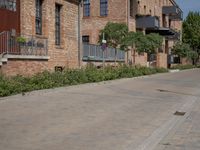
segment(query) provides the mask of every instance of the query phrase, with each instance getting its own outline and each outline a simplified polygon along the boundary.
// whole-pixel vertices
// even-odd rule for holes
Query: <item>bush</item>
[[[167,72],[167,69],[161,68],[150,68],[138,66],[131,67],[129,66],[123,65],[114,68],[110,66],[106,67],[103,69],[98,69],[94,66],[89,65],[85,68],[79,69],[67,69],[62,72],[55,72],[51,73],[46,71],[42,73],[37,74],[31,77],[16,76],[14,77],[6,77],[2,75],[0,75],[0,97],[12,95],[19,93],[29,92],[29,91],[45,89],[54,88],[64,86],[74,85],[79,84],[95,82],[118,79],[123,78],[128,78],[135,77],[143,75],[149,75],[151,74]]]
[[[176,69],[183,70],[190,69],[198,67],[198,66],[187,64],[189,65],[180,65],[182,64],[171,67],[171,69]]]

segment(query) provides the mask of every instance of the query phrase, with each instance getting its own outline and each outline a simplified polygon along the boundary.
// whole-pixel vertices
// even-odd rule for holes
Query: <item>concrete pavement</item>
[[[181,72],[154,75],[149,77],[145,77],[132,79],[125,79],[114,81],[91,84],[32,92],[24,96],[18,95],[0,99],[0,150],[93,150],[200,150],[200,117],[200,70],[196,69]],[[173,114],[177,111],[186,112],[185,116],[177,116]]]

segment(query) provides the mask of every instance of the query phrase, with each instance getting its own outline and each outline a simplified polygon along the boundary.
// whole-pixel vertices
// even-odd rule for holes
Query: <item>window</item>
[[[56,4],[55,7],[55,43],[56,45],[60,45],[61,41],[60,30],[61,26],[60,22],[61,20],[60,15],[61,17],[60,13],[61,15],[60,11],[61,13],[61,5]]]
[[[0,8],[4,8],[9,10],[12,11],[16,11],[16,0],[0,0]]]
[[[90,0],[84,0],[83,3],[83,16],[87,17],[90,16]]]
[[[108,4],[107,0],[100,0],[100,15],[103,16],[107,16],[108,14]]]
[[[144,13],[146,16],[146,6],[144,6]]]
[[[42,0],[36,0],[36,17],[35,21],[36,27],[36,34],[40,34],[41,36],[42,32]]]
[[[89,36],[87,35],[83,36],[82,37],[82,42],[85,43],[89,43]]]
[[[134,15],[134,7],[133,0],[130,0],[130,16],[133,17]]]

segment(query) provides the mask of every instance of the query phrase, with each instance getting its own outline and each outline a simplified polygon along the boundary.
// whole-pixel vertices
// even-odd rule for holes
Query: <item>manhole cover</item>
[[[177,116],[183,116],[187,113],[185,112],[183,112],[177,111],[173,114]]]

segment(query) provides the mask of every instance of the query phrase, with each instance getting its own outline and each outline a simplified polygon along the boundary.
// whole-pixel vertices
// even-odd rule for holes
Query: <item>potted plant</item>
[[[24,47],[26,43],[26,38],[19,36],[21,37],[17,37],[16,40],[19,45],[19,48],[20,54],[24,54],[25,52],[25,48]]]

